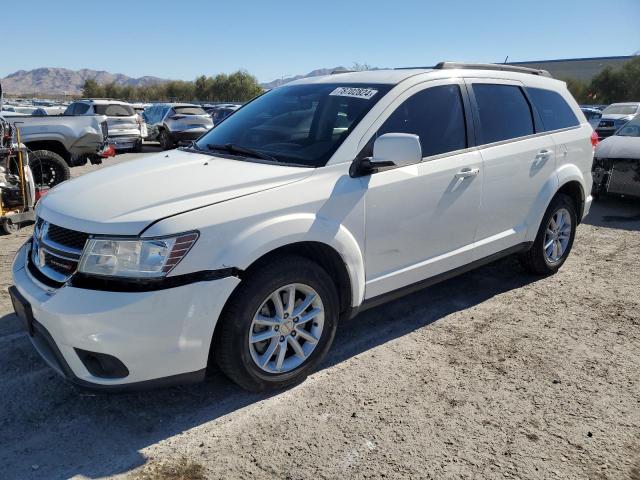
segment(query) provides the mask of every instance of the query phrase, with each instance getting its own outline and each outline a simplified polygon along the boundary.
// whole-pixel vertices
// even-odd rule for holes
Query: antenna
[[[508,60],[509,56],[508,54],[505,58],[504,62],[502,63],[506,64]]]

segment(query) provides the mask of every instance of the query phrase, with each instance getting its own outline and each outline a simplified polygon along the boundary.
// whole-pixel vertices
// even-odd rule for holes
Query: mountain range
[[[82,88],[86,80],[92,79],[101,84],[115,83],[121,85],[139,86],[165,82],[169,80],[151,76],[146,76],[135,78],[122,74],[88,69],[74,70],[63,68],[52,68],[44,67],[31,70],[22,70],[12,73],[1,79],[3,89],[6,94],[23,95],[29,94],[36,95],[59,95],[63,94],[72,95],[78,95],[82,93]],[[262,88],[271,89],[297,79],[316,76],[327,75],[335,71],[346,70],[345,67],[340,67],[316,69],[306,74],[280,78],[269,82],[261,83]]]
[[[1,80],[3,89],[8,94],[54,94],[58,95],[62,94],[75,95],[81,94],[83,85],[86,80],[92,79],[101,84],[107,84],[113,82],[120,85],[140,86],[167,81],[158,77],[148,76],[133,78],[120,73],[114,74],[104,71],[98,71],[89,69],[73,70],[62,68],[50,68],[44,67],[28,71],[20,70],[9,75]]]

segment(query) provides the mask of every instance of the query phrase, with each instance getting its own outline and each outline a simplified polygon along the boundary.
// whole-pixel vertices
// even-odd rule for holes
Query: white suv
[[[434,68],[346,73],[300,80],[266,93],[239,109],[191,146],[105,169],[58,185],[39,204],[34,237],[19,249],[14,262],[11,294],[17,314],[23,319],[37,350],[50,365],[76,384],[105,390],[141,388],[202,379],[213,361],[236,383],[252,391],[284,386],[305,378],[324,357],[333,341],[338,321],[364,309],[509,254],[519,254],[527,271],[547,275],[559,269],[570,252],[576,228],[591,205],[592,129],[562,82],[549,78],[546,72],[501,66],[442,63]]]
[[[142,118],[134,109],[131,104],[120,101],[108,99],[81,99],[70,104],[65,111],[63,115],[105,115],[107,119],[109,142],[114,145],[115,150],[131,150],[137,152],[142,151],[143,135],[143,123]]]

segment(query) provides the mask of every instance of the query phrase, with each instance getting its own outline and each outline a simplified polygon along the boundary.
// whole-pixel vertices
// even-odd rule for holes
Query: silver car
[[[172,104],[155,104],[145,110],[144,118],[148,131],[148,138],[158,140],[164,150],[174,148],[176,144],[187,143],[197,139],[213,127],[213,122],[210,116],[198,105],[182,103],[174,103]]]
[[[105,115],[107,119],[109,139],[109,143],[113,144],[116,150],[132,150],[138,152],[142,150],[142,127],[143,123],[140,117],[129,103],[115,100],[99,99],[83,99],[71,103],[64,113],[64,115]]]
[[[612,135],[636,115],[640,109],[640,102],[626,102],[624,103],[615,103],[610,105],[603,110],[601,119],[596,129],[599,139],[607,138]]]

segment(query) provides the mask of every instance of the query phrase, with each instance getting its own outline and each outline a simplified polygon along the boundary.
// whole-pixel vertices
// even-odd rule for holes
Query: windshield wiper
[[[207,144],[207,149],[212,150],[225,151],[232,154],[237,154],[245,156],[267,160],[279,163],[281,162],[278,159],[272,156],[262,152],[245,147],[228,143],[223,145],[219,144]]]

